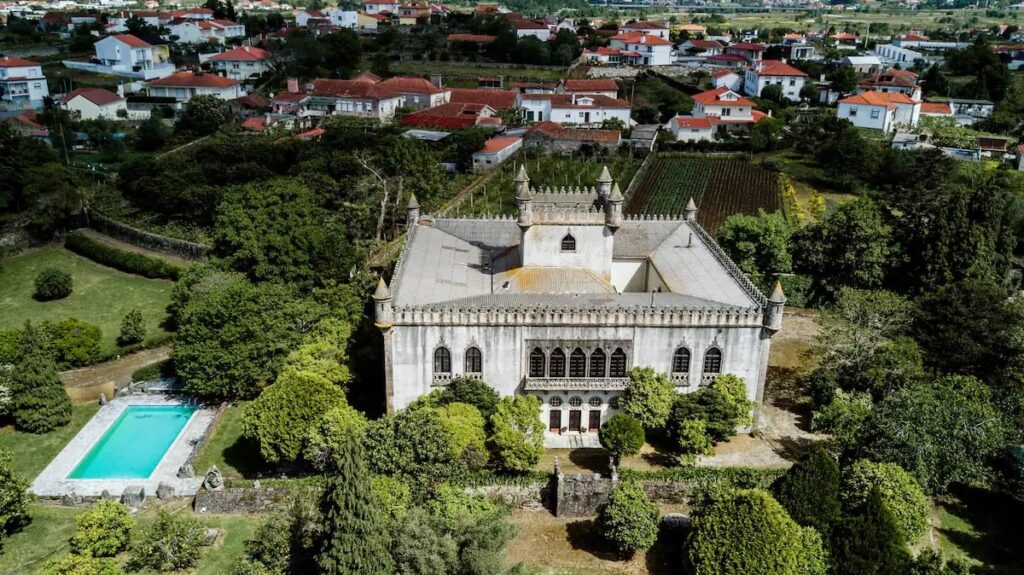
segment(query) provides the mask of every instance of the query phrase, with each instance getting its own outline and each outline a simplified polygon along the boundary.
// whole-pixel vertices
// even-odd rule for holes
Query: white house
[[[260,48],[249,46],[242,46],[214,55],[208,60],[214,70],[228,78],[239,80],[246,80],[252,77],[261,75],[270,70],[270,53]]]
[[[688,142],[697,141],[713,141],[715,138],[716,123],[713,118],[677,115],[669,120],[665,127],[670,132],[674,135],[675,140]]]
[[[169,35],[177,38],[176,42],[182,44],[199,44],[209,42],[221,45],[231,38],[245,38],[245,29],[244,25],[227,20],[218,19],[200,20],[193,20],[177,19],[168,24]]]
[[[384,1],[378,2],[369,2],[364,4],[364,11],[368,14],[374,15],[382,13],[395,14],[398,12],[399,4],[398,2]]]
[[[876,44],[874,52],[886,65],[899,64],[906,68],[914,65],[919,62],[927,62],[932,60],[923,53],[890,44]]]
[[[548,41],[551,37],[551,32],[549,27],[545,24],[531,20],[523,19],[518,20],[514,20],[510,23],[515,30],[518,38],[523,38],[528,36],[532,36],[544,41]]]
[[[921,103],[901,93],[866,92],[838,100],[837,117],[841,119],[847,119],[857,127],[880,130],[887,132],[895,131],[898,126],[915,126],[918,122],[921,109]]]
[[[840,61],[840,65],[852,68],[856,74],[867,74],[879,72],[882,67],[881,61],[877,56],[867,55],[861,56],[849,56],[843,57]]]
[[[618,84],[614,79],[608,78],[602,79],[568,79],[563,82],[561,91],[568,94],[585,95],[599,95],[614,99],[618,97]]]
[[[782,89],[783,96],[792,101],[800,102],[800,92],[807,78],[807,74],[800,70],[782,61],[774,60],[763,60],[753,64],[745,73],[744,91],[747,95],[759,97],[763,89],[770,85],[779,85]]]
[[[164,78],[174,72],[175,67],[166,57],[170,53],[165,49],[159,50],[145,41],[131,34],[120,34],[107,37],[97,41],[94,45],[96,63],[84,63],[84,67],[94,67],[97,72],[144,79]],[[80,67],[66,61],[65,65],[71,67]]]
[[[61,99],[64,109],[77,113],[80,119],[87,120],[102,118],[110,120],[119,119],[118,112],[123,110],[126,116],[127,108],[125,99],[110,91],[97,88],[80,88],[64,95]]]
[[[639,21],[620,25],[618,29],[619,33],[638,33],[642,35],[648,35],[657,37],[666,40],[670,40],[670,35],[668,27],[658,23],[646,21]]]
[[[301,9],[296,11],[294,15],[295,19],[295,24],[300,27],[307,27],[310,19],[326,19],[327,17],[323,10],[315,9]]]
[[[551,94],[522,94],[521,106],[524,110],[527,121],[532,122],[551,121],[561,124],[578,124],[583,125],[600,124],[606,120],[617,119],[628,125],[630,121],[630,105],[626,101],[599,95]]]
[[[496,136],[487,140],[482,148],[473,154],[472,158],[474,171],[484,171],[500,164],[521,148],[524,140],[520,137]]]
[[[724,45],[715,40],[705,40],[689,39],[679,45],[679,52],[685,54],[694,54],[706,57],[717,55],[723,53]]]
[[[543,191],[530,188],[528,174],[521,168],[514,185],[517,213],[514,219],[423,217],[413,200],[407,208],[408,233],[389,286],[382,278],[374,294],[375,324],[382,332],[387,411],[398,410],[458,377],[480,378],[502,396],[526,395],[539,399],[547,447],[598,446],[598,428],[618,411],[631,367],[649,367],[669,377],[678,393],[694,392],[727,372],[743,380],[748,400],[762,400],[771,339],[783,326],[784,294],[779,286],[766,298],[725,254],[697,221],[697,210],[691,198],[682,215],[654,220],[624,216],[622,193],[605,168],[594,187]]]
[[[181,71],[166,77],[150,81],[144,84],[144,88],[147,94],[152,97],[165,97],[174,98],[179,102],[188,102],[193,96],[208,95],[215,96],[225,100],[232,100],[246,95],[239,81],[213,74],[199,72]]]
[[[128,31],[127,24],[128,20],[134,17],[141,20],[146,24],[158,28],[160,25],[159,13],[154,11],[130,11],[121,11],[108,16],[107,21],[107,31],[118,33]]]
[[[0,100],[11,103],[14,107],[42,109],[44,99],[49,95],[48,86],[40,64],[35,62],[15,57],[2,57],[0,61]]]
[[[295,21],[297,26],[304,27],[309,26],[311,20],[325,22],[337,27],[353,29],[358,27],[358,20],[359,12],[352,10],[329,9],[325,10],[303,9],[295,12]]]
[[[404,105],[405,96],[398,92],[370,81],[360,80],[344,80],[316,79],[307,88],[308,96],[303,99],[299,105],[298,115],[302,117],[340,115],[389,121],[394,117],[397,110]]]
[[[693,96],[694,104],[692,113],[694,117],[715,117],[720,123],[749,124],[755,123],[765,115],[754,110],[754,102],[725,87],[719,87]]]
[[[743,76],[732,70],[718,70],[712,73],[711,77],[713,85],[717,88],[723,87],[736,92],[742,91],[743,87]]]
[[[646,66],[663,66],[672,64],[672,42],[656,36],[647,35],[636,32],[627,32],[611,37],[610,47],[620,49],[626,52],[635,54],[636,64]]]
[[[917,84],[918,75],[908,70],[896,69],[889,69],[875,74],[860,81],[857,90],[857,94],[868,91],[887,92],[896,92],[905,94],[915,100],[920,100],[922,95],[921,87]]]

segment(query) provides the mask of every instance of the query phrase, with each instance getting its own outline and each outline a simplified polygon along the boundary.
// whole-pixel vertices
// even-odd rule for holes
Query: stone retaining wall
[[[471,495],[482,495],[492,501],[502,503],[514,509],[520,510],[537,511],[552,508],[553,484],[538,484],[528,485],[490,485],[466,487],[465,492]]]
[[[198,513],[225,514],[266,513],[271,511],[278,505],[284,503],[292,492],[292,489],[272,488],[261,489],[249,488],[236,488],[217,491],[204,490],[197,493],[194,500],[194,510]]]
[[[91,209],[88,214],[89,227],[105,234],[141,248],[152,250],[187,259],[196,260],[204,257],[209,247],[201,244],[164,236],[136,228],[124,223],[109,218]]]

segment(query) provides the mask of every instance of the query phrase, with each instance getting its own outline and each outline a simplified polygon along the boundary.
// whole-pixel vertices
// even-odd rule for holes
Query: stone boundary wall
[[[192,260],[202,259],[210,248],[206,245],[168,237],[136,228],[124,223],[107,217],[96,211],[92,211],[86,214],[89,227],[103,233],[141,248],[147,249]]]
[[[558,475],[554,511],[556,516],[577,517],[584,517],[596,515],[600,506],[606,503],[613,486],[618,480],[617,476],[610,478],[595,474]],[[695,482],[679,480],[647,479],[639,481],[651,501],[663,504],[679,504],[688,502],[695,488]]]
[[[539,483],[528,485],[484,485],[465,488],[465,493],[472,495],[482,495],[491,501],[501,503],[517,510],[538,511],[552,508],[553,504],[554,487],[552,483]]]
[[[198,513],[221,514],[240,514],[267,513],[287,501],[293,490],[285,488],[268,488],[264,489],[246,488],[231,488],[216,491],[204,490],[196,493],[193,505],[194,511]]]

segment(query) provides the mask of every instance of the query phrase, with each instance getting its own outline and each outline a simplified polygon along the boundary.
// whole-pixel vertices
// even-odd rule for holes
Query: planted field
[[[780,188],[776,174],[742,159],[671,155],[656,157],[644,173],[643,178],[627,201],[626,214],[652,214],[681,215],[688,200],[692,196],[698,208],[698,222],[712,232],[720,226],[728,216],[738,213],[756,214],[759,208],[771,212],[782,209]]]

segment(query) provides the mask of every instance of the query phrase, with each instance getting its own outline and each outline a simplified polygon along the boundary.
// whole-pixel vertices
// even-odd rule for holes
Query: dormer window
[[[576,252],[576,241],[572,234],[568,233],[562,238],[561,243],[561,252]]]

